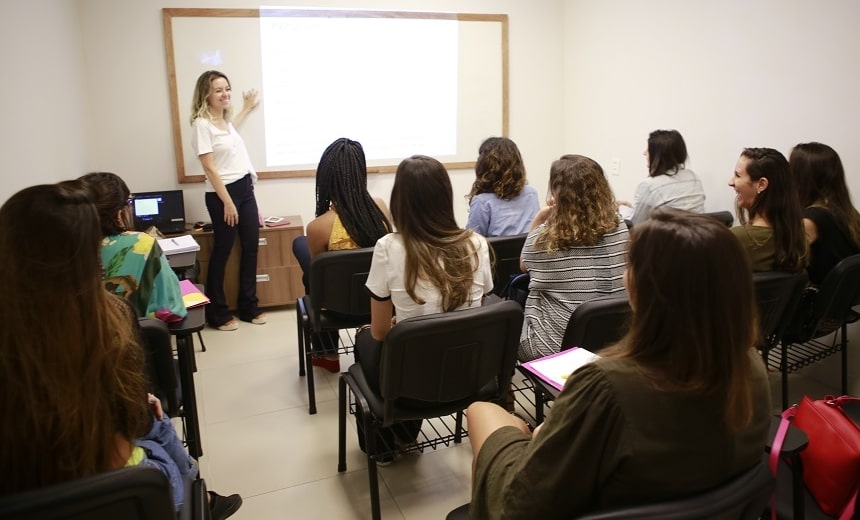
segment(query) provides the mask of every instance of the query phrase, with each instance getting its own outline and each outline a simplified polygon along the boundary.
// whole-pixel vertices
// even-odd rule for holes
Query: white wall
[[[0,69],[2,73],[3,94],[0,98],[0,112],[3,122],[0,128],[0,155],[3,159],[0,201],[4,201],[15,192],[32,184],[51,183],[80,175],[86,164],[86,129],[85,122],[88,98],[83,90],[81,49],[76,8],[69,0],[36,0],[22,1],[2,0],[0,7]]]
[[[860,204],[860,148],[856,145],[860,130],[860,35],[855,27],[860,18],[860,4],[854,0],[832,0],[815,4],[801,0],[723,0],[719,2],[691,2],[687,0],[652,0],[645,2],[622,0],[571,0],[565,3],[564,43],[565,97],[565,145],[569,151],[589,155],[606,167],[614,156],[621,159],[620,176],[610,178],[618,198],[631,198],[636,185],[647,173],[642,155],[649,131],[660,128],[676,128],[684,135],[690,157],[689,166],[704,178],[708,210],[734,209],[734,192],[726,186],[741,149],[750,146],[768,146],[787,154],[796,143],[816,140],[833,146],[842,158],[855,205]],[[833,386],[838,382],[838,359],[807,370]],[[850,360],[849,391],[860,394],[860,352],[855,348]],[[860,329],[853,327],[849,335],[854,342],[860,341]]]
[[[78,0],[83,46],[88,58],[84,71],[88,94],[96,101],[88,119],[90,134],[87,168],[113,171],[123,176],[134,192],[178,187],[184,190],[188,220],[209,220],[204,206],[202,184],[177,185],[172,142],[161,16],[161,7],[260,7],[245,0],[178,0],[168,3],[103,0]],[[303,6],[497,13],[509,13],[510,85],[510,135],[520,146],[533,182],[542,194],[546,189],[549,162],[562,152],[562,115],[558,109],[563,95],[561,67],[562,47],[562,0],[540,0],[542,9],[514,0],[449,0],[403,1],[381,0],[307,0]],[[312,218],[315,204],[314,179],[265,179],[258,184],[257,197],[264,214],[301,214],[306,224]],[[371,193],[388,200],[394,174],[371,175],[369,186]],[[473,171],[451,172],[455,194],[464,196],[470,189]],[[465,224],[468,205],[463,197],[455,197],[458,222]],[[190,102],[191,92],[180,94],[180,102]],[[320,143],[321,154],[328,143]]]
[[[841,154],[855,201],[860,202],[860,147],[856,146],[860,120],[860,35],[855,28],[860,16],[860,4],[853,0],[833,0],[816,4],[801,0],[725,0],[718,2],[600,0],[571,0],[565,3],[564,45],[565,93],[565,144],[570,150],[589,155],[606,167],[613,156],[621,159],[621,175],[610,179],[619,198],[630,198],[638,181],[647,174],[642,155],[649,131],[660,128],[677,128],[685,137],[690,157],[689,166],[704,178],[708,210],[734,209],[734,193],[726,184],[743,147],[768,146],[788,154],[795,143],[815,140],[830,144]]]

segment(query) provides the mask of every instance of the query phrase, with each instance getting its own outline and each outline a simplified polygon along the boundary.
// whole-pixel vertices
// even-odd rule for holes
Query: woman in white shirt
[[[224,331],[237,330],[238,324],[229,311],[224,288],[224,279],[227,261],[238,231],[241,248],[239,275],[239,289],[237,303],[239,318],[243,321],[261,325],[266,323],[266,316],[259,310],[256,292],[256,277],[259,231],[259,212],[254,193],[257,174],[252,165],[243,140],[235,129],[258,104],[257,92],[253,89],[243,93],[244,105],[238,114],[232,116],[231,87],[228,78],[221,72],[210,70],[198,77],[194,92],[191,121],[192,127],[191,144],[203,167],[206,178],[206,189],[205,199],[213,227],[213,249],[210,257],[205,291],[212,302],[206,306],[206,318],[211,327]]]
[[[397,320],[418,316],[480,306],[485,295],[492,291],[493,283],[488,244],[483,237],[471,231],[459,228],[454,215],[452,186],[447,172],[440,162],[430,157],[415,155],[402,161],[397,169],[391,196],[390,206],[393,223],[397,231],[384,236],[376,243],[366,286],[371,294],[371,324],[357,335],[355,348],[356,360],[361,366],[372,389],[379,392],[379,366],[383,341]],[[397,432],[403,441],[413,440],[420,426],[419,420]],[[383,430],[376,446],[384,446],[391,441],[392,432]],[[363,450],[364,440],[359,428],[359,440]]]
[[[670,207],[700,213],[704,212],[705,193],[701,181],[693,171],[686,168],[685,164],[688,159],[687,148],[683,138],[677,130],[654,130],[649,136],[646,149],[644,153],[650,175],[637,186],[632,205],[626,201],[618,201],[619,206],[632,206],[631,224],[636,225],[649,218],[652,211],[662,207]]]

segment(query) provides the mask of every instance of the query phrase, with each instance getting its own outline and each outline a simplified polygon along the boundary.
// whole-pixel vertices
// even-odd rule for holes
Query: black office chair
[[[766,363],[769,350],[778,342],[780,337],[790,325],[808,282],[808,277],[805,270],[798,273],[777,272],[753,272],[753,281],[758,310],[760,335],[759,344],[763,358]]]
[[[520,258],[525,240],[528,234],[523,232],[523,234],[501,237],[488,237],[487,242],[492,250],[494,261],[494,284],[493,293],[502,297],[502,292],[512,277],[521,274],[520,265]]]
[[[148,378],[151,386],[151,392],[161,400],[164,411],[172,417],[181,417],[181,395],[178,374],[177,362],[173,355],[172,337],[166,324],[160,320],[153,318],[138,318],[142,343],[146,357],[146,366]]]
[[[575,309],[570,318],[561,343],[563,350],[573,347],[581,347],[595,353],[620,339],[627,330],[632,313],[627,293],[623,292],[613,295],[600,297],[589,300],[581,304]],[[553,400],[553,396],[546,394],[542,389],[542,385],[535,383],[532,374],[526,370],[520,370],[532,383],[534,393],[535,421],[539,425],[544,419],[544,405]]]
[[[523,273],[513,277],[508,283],[501,296],[505,299],[515,301],[524,309],[529,293],[530,275],[527,273]]]
[[[309,281],[310,294],[298,299],[296,308],[299,361],[299,376],[307,376],[309,410],[309,414],[316,414],[314,377],[312,366],[312,334],[335,334],[342,329],[356,328],[370,322],[370,296],[365,286],[371,263],[374,248],[362,248],[360,249],[324,252],[318,255],[310,262]],[[352,345],[341,345],[338,349],[338,353],[348,353]]]
[[[562,340],[562,350],[576,346],[582,347],[595,352],[620,339],[626,331],[632,312],[626,291],[608,296],[603,296],[586,301],[575,309],[570,318]]]
[[[767,360],[770,367],[782,373],[782,409],[788,408],[788,374],[819,361],[834,354],[841,352],[841,394],[847,394],[847,324],[856,321],[860,315],[852,309],[860,303],[860,255],[853,255],[840,261],[824,279],[817,293],[809,293],[798,305],[788,328],[779,339],[779,345],[771,349]]]
[[[375,520],[381,518],[376,461],[383,457],[392,456],[400,449],[411,451],[437,446],[441,441],[459,443],[465,431],[462,427],[463,410],[474,401],[492,401],[501,403],[507,394],[516,359],[516,353],[524,315],[516,302],[506,301],[497,304],[445,313],[414,317],[400,321],[391,329],[382,346],[380,369],[380,394],[373,392],[368,385],[361,365],[355,364],[341,375],[339,386],[339,421],[338,472],[346,471],[346,422],[348,410],[347,391],[355,395],[355,406],[360,409],[363,422],[358,425],[365,433],[372,515]],[[376,433],[379,428],[410,420],[437,418],[456,413],[454,433],[446,438],[428,438],[408,447],[387,446],[376,448]]]
[[[758,519],[766,507],[772,493],[774,484],[770,471],[765,462],[761,463],[711,490],[685,498],[643,505],[622,507],[604,510],[577,517],[580,520],[699,520],[703,519],[716,520],[748,520]],[[468,520],[469,503],[452,511],[447,515],[446,520]]]
[[[728,227],[732,226],[734,221],[734,217],[732,213],[728,211],[719,211],[715,212],[707,212],[702,214],[713,218],[723,223]]]
[[[162,472],[154,468],[137,466],[107,472],[89,477],[44,488],[13,495],[0,496],[0,518],[7,520],[159,520],[177,518],[168,481]],[[183,509],[182,518],[204,519],[209,517],[205,483],[200,479],[192,483],[190,498]]]

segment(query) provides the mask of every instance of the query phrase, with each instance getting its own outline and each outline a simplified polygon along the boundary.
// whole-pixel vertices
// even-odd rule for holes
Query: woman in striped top
[[[578,305],[593,298],[623,291],[623,275],[626,264],[625,258],[629,235],[627,228],[618,214],[611,189],[600,165],[591,159],[577,155],[565,155],[551,165],[549,185],[549,205],[541,210],[535,218],[521,255],[521,268],[530,274],[529,294],[525,308],[525,316],[518,356],[521,361],[527,361],[561,351],[564,333],[571,315]]]

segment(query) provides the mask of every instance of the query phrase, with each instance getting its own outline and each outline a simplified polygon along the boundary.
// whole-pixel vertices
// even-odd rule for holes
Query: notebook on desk
[[[183,300],[187,309],[193,308],[210,303],[209,298],[203,293],[189,280],[184,279],[180,281],[180,287]]]
[[[185,232],[186,227],[183,194],[182,190],[166,190],[157,192],[142,192],[133,194],[132,207],[135,230],[142,232],[154,225],[162,234],[168,235]]]

